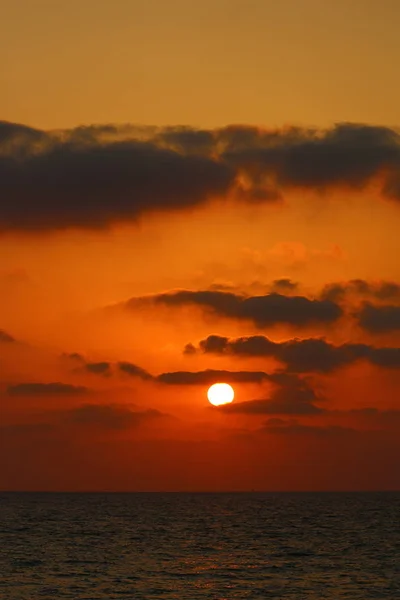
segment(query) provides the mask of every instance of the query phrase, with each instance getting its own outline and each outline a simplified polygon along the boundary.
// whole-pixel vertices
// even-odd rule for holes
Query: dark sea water
[[[145,599],[214,600],[247,599],[335,600],[400,599],[400,493],[344,494],[317,493],[303,494],[146,494],[40,494],[2,493],[0,497],[0,600],[72,599],[77,600]]]

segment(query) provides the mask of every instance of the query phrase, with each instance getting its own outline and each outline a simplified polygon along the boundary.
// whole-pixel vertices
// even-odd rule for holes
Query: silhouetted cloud
[[[15,338],[5,331],[1,329],[0,330],[0,343],[11,343],[16,341]]]
[[[132,363],[128,362],[119,362],[118,365],[119,370],[124,373],[134,377],[138,377],[144,380],[152,380],[153,376],[148,372],[142,368]]]
[[[358,189],[363,188],[378,174],[383,179],[382,193],[400,202],[400,136],[390,128],[356,124],[342,123],[326,130],[292,127],[269,130],[248,126],[232,126],[211,130],[182,127],[91,126],[61,131],[45,132],[19,124],[0,122],[0,193],[6,200],[0,207],[0,229],[29,230],[62,229],[70,227],[102,228],[116,222],[133,220],[142,214],[158,210],[183,210],[203,203],[211,197],[234,192],[239,201],[270,202],[279,199],[286,188],[306,188],[317,191],[338,185]]]
[[[81,369],[95,375],[111,376],[112,374],[123,373],[132,377],[137,377],[146,380],[150,380],[154,379],[153,375],[144,369],[132,363],[125,361],[114,363],[107,361],[91,362],[87,362],[84,356],[78,353],[70,353],[68,354],[63,354],[62,356],[73,361],[81,364]]]
[[[156,379],[161,383],[171,385],[210,385],[217,382],[238,383],[260,383],[269,379],[271,377],[267,373],[258,371],[237,371],[215,370],[210,369],[202,371],[196,372],[185,371],[169,372],[160,374]]]
[[[218,354],[226,354],[247,357],[272,357],[285,364],[287,370],[291,372],[330,372],[359,360],[366,360],[378,366],[390,368],[400,368],[400,348],[378,348],[365,344],[354,344],[348,343],[336,346],[320,338],[294,339],[278,343],[272,341],[268,338],[262,335],[234,338],[230,339],[222,336],[211,335],[199,342],[198,349],[192,344],[187,344],[184,349],[184,354],[194,354],[199,351],[203,353]]]
[[[257,327],[261,328],[271,325],[284,323],[296,326],[302,326],[317,323],[331,323],[339,319],[342,314],[342,309],[336,304],[329,300],[311,300],[303,296],[287,296],[275,293],[259,296],[247,296],[227,292],[206,290],[202,291],[178,290],[155,295],[129,299],[124,305],[126,309],[134,309],[141,305],[162,304],[169,307],[192,305],[201,307],[210,310],[218,315],[233,319],[252,321]]]
[[[394,368],[400,368],[400,348],[378,348],[364,344],[343,344],[337,347],[321,338],[295,339],[277,343],[262,335],[234,338],[230,339],[226,337],[215,335],[211,335],[199,342],[198,349],[192,344],[186,344],[184,354],[194,354],[199,351],[208,354],[227,354],[246,357],[257,357],[262,356],[274,358],[285,364],[288,371],[300,373],[313,372],[311,371],[326,373],[350,364],[358,360],[367,360],[371,363],[381,367]]]
[[[224,154],[227,161],[243,169],[260,185],[267,178],[272,179],[276,187],[293,187],[324,188],[336,185],[344,185],[360,189],[375,175],[385,169],[392,173],[399,173],[400,137],[396,132],[388,128],[346,123],[342,123],[324,131],[312,129],[288,128],[284,130],[272,132],[258,132],[254,129],[253,136],[249,136],[249,131],[233,131]],[[396,197],[397,188],[392,186],[392,195]]]
[[[362,328],[372,333],[383,333],[400,330],[400,306],[391,305],[375,306],[369,303],[366,303],[359,312],[358,315],[359,323]]]
[[[400,348],[376,348],[370,347],[368,351],[367,357],[370,362],[378,366],[389,368],[400,368]]]
[[[390,281],[371,282],[361,279],[354,279],[346,282],[336,282],[326,285],[323,289],[321,295],[322,299],[327,299],[336,302],[344,300],[347,294],[352,294],[364,298],[368,298],[381,301],[400,299],[400,284]]]
[[[86,363],[84,367],[88,372],[95,374],[106,375],[110,375],[111,364],[109,362],[105,361],[100,361],[102,362]]]
[[[318,396],[308,383],[295,376],[287,375],[282,379],[277,378],[274,382],[279,384],[273,391],[269,398],[258,399],[242,402],[235,402],[231,404],[218,407],[217,409],[225,412],[254,415],[266,414],[309,415],[315,415],[323,413],[323,409],[315,405],[314,403],[325,399]]]
[[[291,279],[287,278],[281,278],[273,281],[271,286],[271,290],[280,293],[290,293],[294,291],[298,288],[298,284],[297,282],[293,282]]]
[[[157,410],[151,409],[140,411],[135,411],[124,405],[112,404],[87,404],[68,411],[65,416],[65,420],[69,422],[92,426],[92,425],[107,429],[120,430],[138,426],[145,422],[161,418],[166,415]]]
[[[26,382],[8,386],[7,391],[9,395],[29,396],[44,395],[75,395],[88,393],[89,389],[83,386],[75,386],[75,385],[58,382],[44,383],[30,382]]]
[[[37,140],[28,135],[24,137],[17,125],[13,142],[10,130],[5,143],[0,144],[0,193],[7,201],[2,204],[0,210],[0,229],[34,230],[49,229],[62,229],[70,227],[102,228],[116,222],[136,219],[139,215],[156,210],[172,210],[190,208],[206,201],[209,197],[226,193],[233,184],[235,173],[229,165],[217,159],[195,155],[185,155],[169,149],[160,147],[153,141],[145,141],[132,138],[108,141],[93,129],[92,135],[54,134],[45,134]],[[20,140],[17,148],[15,139]]]

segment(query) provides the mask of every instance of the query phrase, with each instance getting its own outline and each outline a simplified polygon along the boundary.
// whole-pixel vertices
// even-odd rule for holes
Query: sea
[[[240,599],[335,600],[400,599],[400,492],[381,493],[0,493],[0,600],[110,600],[114,599],[137,600],[229,600]]]

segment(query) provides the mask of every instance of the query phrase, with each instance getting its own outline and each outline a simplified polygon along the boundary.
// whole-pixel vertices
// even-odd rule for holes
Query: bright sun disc
[[[234,400],[234,391],[232,387],[228,384],[224,383],[216,383],[211,386],[208,390],[207,395],[209,402],[215,406],[218,406],[230,403]]]

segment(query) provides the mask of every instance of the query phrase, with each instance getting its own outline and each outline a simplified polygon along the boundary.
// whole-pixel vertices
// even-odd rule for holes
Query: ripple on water
[[[400,494],[382,494],[0,494],[1,541],[0,546],[0,598],[6,600],[30,600],[37,599],[110,600],[124,597],[136,600],[239,600],[266,598],[297,600],[394,600],[400,597],[400,577],[397,559],[400,551]]]

